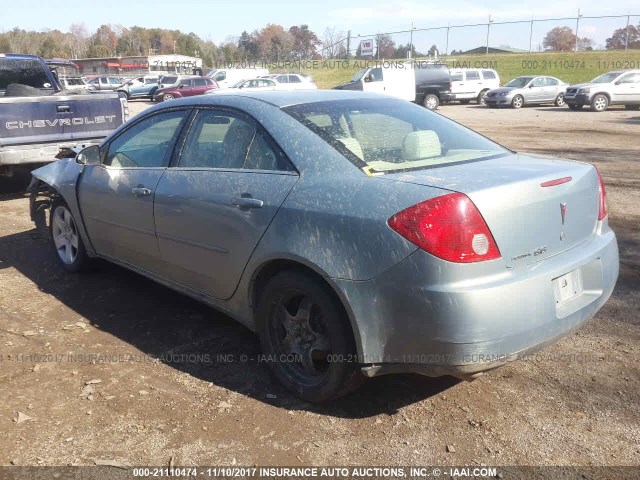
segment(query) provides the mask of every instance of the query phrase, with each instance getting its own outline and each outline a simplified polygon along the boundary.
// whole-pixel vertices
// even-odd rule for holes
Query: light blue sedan
[[[31,214],[38,224],[47,206],[53,251],[63,269],[79,273],[95,258],[110,260],[217,308],[257,332],[267,361],[277,378],[295,394],[309,401],[327,401],[348,393],[370,376],[409,371],[430,376],[451,375],[468,380],[564,336],[596,314],[612,293],[619,271],[617,240],[608,223],[604,185],[596,168],[589,164],[514,153],[449,120],[406,101],[361,92],[317,91],[235,93],[192,97],[155,105],[120,127],[98,146],[88,147],[74,159],[60,160],[33,172]]]

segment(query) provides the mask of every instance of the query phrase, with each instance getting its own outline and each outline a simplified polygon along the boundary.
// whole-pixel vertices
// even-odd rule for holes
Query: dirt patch
[[[35,231],[28,215],[28,201],[21,195],[0,196],[0,454],[0,465],[85,465],[100,460],[138,464],[168,465],[171,456],[175,464],[309,464],[624,465],[640,465],[640,322],[638,316],[640,304],[640,216],[637,113],[613,110],[599,114],[547,108],[492,110],[470,106],[442,106],[440,112],[514,149],[592,162],[600,168],[608,188],[610,222],[618,235],[621,258],[621,276],[612,298],[594,319],[574,334],[530,358],[500,368],[471,383],[406,375],[375,378],[352,396],[322,408],[302,402],[282,390],[257,358],[258,344],[253,334],[223,315],[137,275],[104,263],[95,272],[80,276],[67,275],[56,265],[46,237]],[[134,112],[147,107],[147,102],[131,102]]]

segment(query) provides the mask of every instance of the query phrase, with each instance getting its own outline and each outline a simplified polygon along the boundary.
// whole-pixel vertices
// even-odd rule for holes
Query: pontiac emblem
[[[564,202],[560,204],[561,218],[562,225],[566,224],[565,223],[566,218],[567,206],[566,202]]]

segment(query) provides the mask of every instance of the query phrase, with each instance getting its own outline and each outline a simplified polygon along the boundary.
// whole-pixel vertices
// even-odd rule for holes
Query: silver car
[[[525,105],[550,103],[559,106],[564,106],[564,95],[567,84],[554,77],[546,76],[520,76],[510,81],[502,87],[488,91],[485,98],[487,107],[494,108],[504,106],[509,106],[518,109]]]
[[[38,224],[44,207],[48,207],[53,251],[64,270],[82,272],[93,258],[105,258],[211,305],[258,332],[265,359],[284,386],[308,401],[328,401],[353,390],[365,377],[400,372],[414,372],[430,376],[451,375],[467,380],[566,335],[598,312],[612,293],[619,270],[617,240],[608,224],[604,186],[597,170],[591,164],[518,154],[416,104],[370,93],[323,90],[198,96],[156,105],[126,123],[97,146],[85,148],[76,158],[58,161],[33,172],[31,213]]]

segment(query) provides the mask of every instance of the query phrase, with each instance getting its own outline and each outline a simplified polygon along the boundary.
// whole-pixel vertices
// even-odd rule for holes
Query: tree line
[[[97,58],[123,56],[142,56],[154,54],[179,54],[203,58],[204,65],[209,67],[222,62],[275,62],[356,57],[361,58],[359,39],[348,39],[344,31],[328,27],[321,36],[309,29],[308,25],[291,26],[287,29],[281,25],[269,24],[250,33],[244,30],[238,37],[230,36],[218,45],[209,39],[204,39],[193,33],[158,28],[128,27],[110,24],[102,25],[91,33],[83,23],[73,23],[66,33],[59,30],[29,31],[17,27],[11,30],[0,33],[0,52],[37,54],[46,58]],[[592,49],[592,41],[588,38],[577,38],[571,27],[556,27],[548,32],[543,42],[544,49],[555,51],[569,51],[574,49],[577,43],[579,51]],[[415,57],[434,56],[438,49],[434,44],[426,54],[417,51],[410,43],[397,45],[389,34],[380,34],[376,36],[374,57],[387,59],[408,57],[409,52]],[[640,48],[640,25],[616,29],[606,41],[606,49]]]

